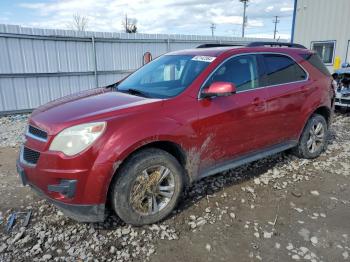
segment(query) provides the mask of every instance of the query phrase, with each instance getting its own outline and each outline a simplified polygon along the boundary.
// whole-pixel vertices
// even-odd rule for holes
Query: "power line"
[[[279,16],[275,16],[275,20],[274,18],[273,23],[275,24],[274,29],[274,39],[276,39],[276,33],[278,32],[277,29],[277,24],[281,21],[279,20],[278,19]]]
[[[247,6],[247,2],[249,2],[249,0],[238,0],[243,3],[244,7],[242,8],[244,8],[243,11],[243,17],[242,21],[243,19],[242,26],[242,39],[245,35],[245,29],[247,22],[246,10]]]

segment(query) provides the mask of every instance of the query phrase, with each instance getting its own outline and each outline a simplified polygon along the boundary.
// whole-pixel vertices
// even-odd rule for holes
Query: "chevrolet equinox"
[[[135,225],[142,225],[156,222],[165,218],[176,206],[185,187],[197,180],[289,149],[299,157],[310,159],[318,157],[326,147],[326,137],[332,114],[334,95],[330,74],[315,53],[298,44],[254,42],[245,46],[235,46],[207,44],[194,49],[173,52],[163,55],[144,66],[120,82],[101,88],[93,89],[59,99],[42,106],[32,112],[25,134],[26,140],[20,151],[17,167],[22,183],[30,186],[62,210],[65,215],[82,222],[104,221],[106,206],[110,206],[123,221]]]

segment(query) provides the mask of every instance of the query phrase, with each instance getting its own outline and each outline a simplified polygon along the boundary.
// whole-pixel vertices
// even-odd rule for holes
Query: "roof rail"
[[[300,44],[289,43],[285,42],[252,42],[246,45],[248,47],[271,46],[287,47],[296,48],[307,49],[306,47]]]
[[[208,44],[203,44],[196,47],[197,48],[208,48],[223,47],[242,46],[244,45],[238,44],[224,44],[214,43],[210,43]]]

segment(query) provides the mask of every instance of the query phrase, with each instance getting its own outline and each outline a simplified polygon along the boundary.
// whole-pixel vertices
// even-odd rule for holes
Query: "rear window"
[[[316,68],[321,72],[327,76],[329,76],[331,75],[329,71],[322,61],[318,54],[301,54],[301,58],[302,57]]]
[[[268,80],[268,85],[272,85],[285,84],[305,80],[307,76],[306,72],[291,58],[283,55],[273,54],[264,54],[264,59],[266,67],[266,72]]]

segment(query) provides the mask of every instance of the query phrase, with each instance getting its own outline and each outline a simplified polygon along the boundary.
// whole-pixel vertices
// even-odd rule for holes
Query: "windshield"
[[[130,76],[118,85],[118,91],[124,92],[128,92],[132,94],[155,98],[167,98],[176,96],[186,89],[194,80],[209,64],[214,58],[210,57],[203,57],[188,55],[166,55],[160,57],[157,59],[144,66]]]

